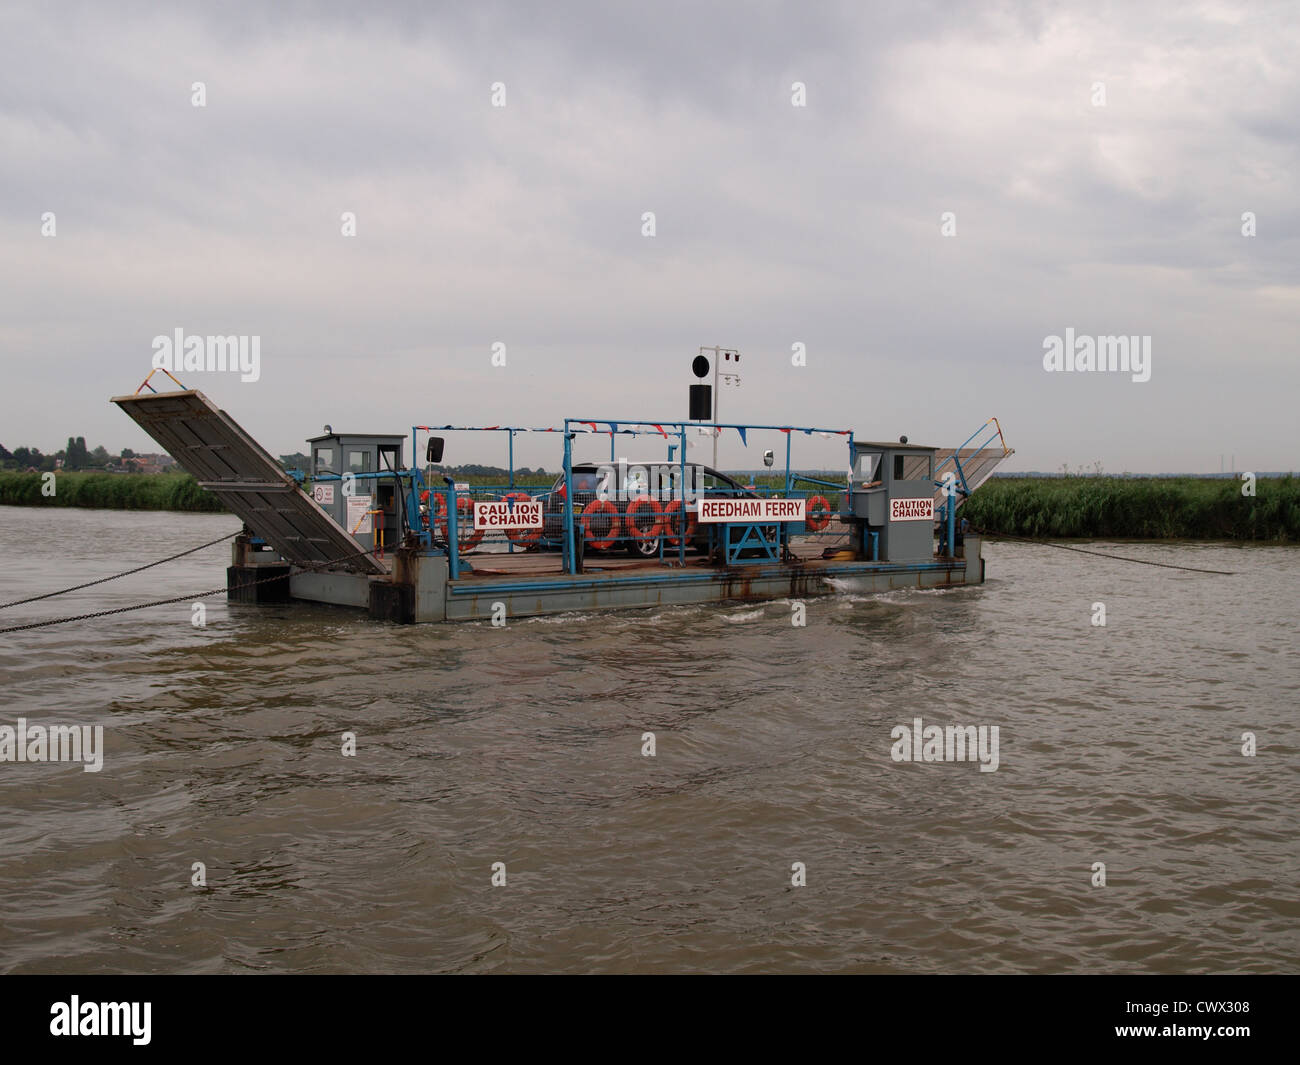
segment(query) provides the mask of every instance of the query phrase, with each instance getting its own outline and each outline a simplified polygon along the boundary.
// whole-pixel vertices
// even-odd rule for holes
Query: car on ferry
[[[583,551],[610,552],[624,551],[637,557],[658,558],[661,545],[665,553],[677,550],[685,521],[686,550],[706,553],[710,548],[710,526],[697,524],[693,502],[699,494],[709,498],[760,498],[752,486],[745,486],[709,466],[687,463],[684,471],[691,498],[683,501],[680,464],[660,460],[646,463],[620,462],[574,464],[572,472],[575,535],[583,538]],[[534,497],[543,503],[543,530],[527,545],[542,550],[561,550],[564,536],[565,477],[561,473],[548,492]]]

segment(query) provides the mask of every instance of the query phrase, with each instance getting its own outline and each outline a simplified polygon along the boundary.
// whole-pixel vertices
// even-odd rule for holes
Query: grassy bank
[[[959,512],[977,528],[1028,537],[1107,538],[1155,538],[1300,542],[1300,479],[1290,476],[1257,481],[1255,497],[1242,496],[1242,481],[1228,479],[1073,477],[1057,478],[995,478],[983,485]]]
[[[215,496],[200,488],[194,478],[187,474],[157,474],[59,473],[54,476],[55,493],[51,497],[43,494],[45,474],[2,472],[0,476],[0,505],[64,506],[107,509],[187,511],[192,512],[224,512]]]
[[[1152,538],[1300,542],[1300,479],[1291,476],[1258,480],[1254,498],[1241,495],[1241,481],[1226,479],[1073,477],[1057,478],[993,478],[973,495],[960,512],[977,528],[1027,537],[1147,539]],[[204,512],[222,512],[221,504],[186,474],[122,475],[95,473],[56,474],[56,495],[42,496],[43,475],[0,472],[0,504]],[[555,476],[517,478],[518,485],[550,486]],[[462,479],[472,484],[503,484],[503,479],[470,476]],[[837,493],[825,492],[833,508],[838,505]],[[778,487],[782,478],[771,479]]]

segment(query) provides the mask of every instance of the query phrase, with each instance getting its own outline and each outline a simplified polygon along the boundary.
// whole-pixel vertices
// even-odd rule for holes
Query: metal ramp
[[[232,419],[196,389],[179,392],[121,396],[112,399],[182,467],[288,561],[302,566],[334,563],[340,568],[363,574],[387,574],[387,569],[304,493],[272,457]]]
[[[934,479],[940,482],[949,470],[957,476],[957,485],[965,488],[967,494],[972,493],[989,478],[1000,464],[1015,452],[1006,446],[997,418],[990,418],[978,431],[957,449],[938,449],[935,454]],[[934,501],[937,514],[945,498],[943,487],[935,490]],[[956,496],[956,505],[959,509],[967,496],[959,492]],[[976,437],[986,436],[982,442],[976,443]]]

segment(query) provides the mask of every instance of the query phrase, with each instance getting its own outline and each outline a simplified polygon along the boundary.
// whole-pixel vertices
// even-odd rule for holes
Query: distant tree
[[[25,447],[18,447],[13,453],[12,457],[19,468],[24,469],[39,464],[41,457],[39,450]]]
[[[98,446],[90,453],[89,460],[90,465],[99,468],[106,466],[113,458],[104,446]]]
[[[84,437],[69,438],[64,453],[64,468],[75,470],[86,468],[90,460]]]
[[[0,464],[6,464],[11,462],[13,458],[12,454],[2,445],[0,445]]]
[[[136,453],[130,448],[123,448],[120,453],[120,459],[127,459],[136,457]]]

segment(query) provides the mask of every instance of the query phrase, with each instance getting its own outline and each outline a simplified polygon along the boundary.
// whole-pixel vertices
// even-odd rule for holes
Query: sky
[[[1300,9],[1293,3],[568,3],[4,4],[0,21],[0,444],[58,450],[72,434],[117,450],[157,448],[109,399],[135,390],[151,370],[159,335],[257,337],[258,379],[220,371],[180,372],[275,454],[296,451],[321,430],[406,433],[415,424],[558,426],[566,416],[648,423],[686,419],[692,360],[702,345],[740,350],[740,384],[719,389],[719,421],[853,429],[862,438],[955,446],[995,415],[1015,452],[1003,469],[1202,472],[1297,469],[1300,297]],[[1149,373],[1045,368],[1052,336],[1083,346],[1108,335],[1149,339]],[[499,434],[451,434],[445,462],[506,463]],[[795,466],[842,467],[840,438],[796,437]],[[772,438],[722,436],[720,465],[753,469]],[[555,436],[520,437],[515,461],[554,470],[561,460]],[[620,440],[620,455],[660,458],[661,446]]]

